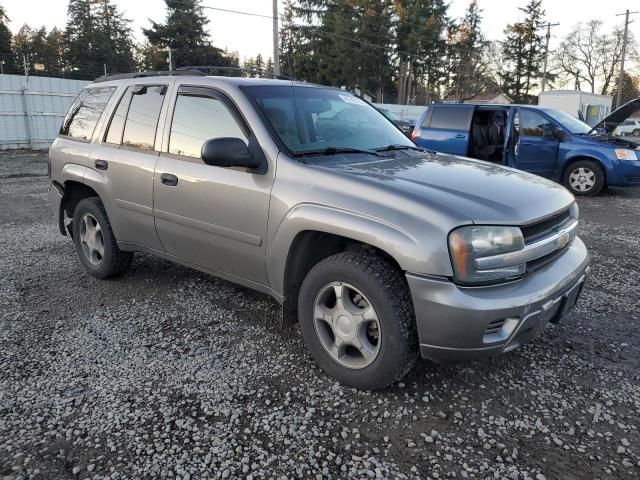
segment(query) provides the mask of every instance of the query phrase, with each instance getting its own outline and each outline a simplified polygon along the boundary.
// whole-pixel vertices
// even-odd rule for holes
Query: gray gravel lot
[[[147,255],[137,255],[131,272],[116,281],[98,281],[83,273],[69,238],[59,235],[48,208],[45,154],[2,153],[0,159],[0,479],[253,478],[467,478],[552,479],[637,478],[640,471],[640,190],[610,190],[598,198],[579,200],[583,218],[580,232],[592,254],[592,276],[578,305],[562,325],[550,327],[530,345],[502,357],[479,363],[443,366],[424,361],[400,384],[381,392],[365,393],[339,386],[316,367],[304,348],[298,330],[278,327],[279,307],[270,298]]]

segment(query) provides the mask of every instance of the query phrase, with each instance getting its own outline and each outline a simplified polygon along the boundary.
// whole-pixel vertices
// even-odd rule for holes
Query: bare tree
[[[615,77],[621,57],[622,43],[622,32],[618,27],[610,34],[602,32],[603,21],[599,20],[593,20],[575,25],[571,32],[563,39],[554,56],[554,68],[562,78],[561,83],[567,84],[575,80],[577,84],[585,81],[592,93],[598,92],[604,94],[609,92]],[[629,43],[631,51],[635,51],[635,43],[632,37]]]

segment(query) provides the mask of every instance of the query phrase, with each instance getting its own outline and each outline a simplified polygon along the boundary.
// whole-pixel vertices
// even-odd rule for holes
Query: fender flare
[[[308,203],[301,203],[290,209],[269,239],[267,250],[267,272],[271,286],[279,294],[284,294],[285,273],[291,247],[299,234],[306,231],[316,231],[340,236],[371,245],[389,254],[400,266],[405,271],[420,271],[421,263],[420,259],[425,256],[417,239],[407,232],[378,218],[368,216],[337,208]]]

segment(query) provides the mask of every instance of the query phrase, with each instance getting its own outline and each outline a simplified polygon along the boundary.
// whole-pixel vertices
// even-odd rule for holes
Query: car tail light
[[[414,128],[411,134],[411,140],[415,143],[420,134],[419,130],[416,128]]]

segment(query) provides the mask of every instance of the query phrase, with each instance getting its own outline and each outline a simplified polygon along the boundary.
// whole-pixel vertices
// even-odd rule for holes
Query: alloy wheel
[[[344,366],[353,369],[362,369],[374,362],[380,350],[381,340],[381,330],[377,314],[371,302],[357,289],[352,285],[342,282],[332,282],[321,289],[317,295],[314,306],[314,326],[319,339],[323,347],[335,361]]]
[[[85,213],[80,220],[80,241],[84,255],[89,262],[96,267],[98,265],[103,261],[105,249],[101,226],[91,213]]]

